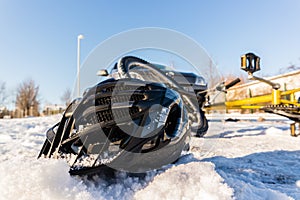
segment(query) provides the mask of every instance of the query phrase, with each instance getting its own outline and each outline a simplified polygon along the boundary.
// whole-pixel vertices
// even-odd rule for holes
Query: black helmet
[[[115,71],[110,78],[85,91],[82,99],[74,100],[66,110],[61,121],[53,127],[47,131],[47,138],[39,156],[50,157],[66,157],[71,167],[70,174],[85,174],[98,172],[107,167],[128,172],[144,172],[148,170],[155,169],[175,161],[179,158],[183,150],[187,150],[192,130],[196,130],[196,136],[203,136],[208,128],[207,121],[202,110],[205,93],[206,85],[195,84],[197,78],[196,74],[164,70],[160,70],[157,66],[141,59],[131,56],[127,56],[120,59],[114,68]]]
[[[73,102],[68,108],[64,114],[60,123],[47,131],[47,138],[39,156],[43,155],[46,157],[66,157],[69,161],[71,166],[70,173],[77,174],[95,172],[105,166],[119,170],[131,172],[144,172],[148,170],[155,169],[167,164],[171,163],[178,159],[182,151],[188,143],[190,135],[187,113],[184,106],[180,95],[176,92],[164,86],[163,84],[146,82],[137,79],[126,78],[118,80],[110,79],[98,84],[86,92],[82,99]]]

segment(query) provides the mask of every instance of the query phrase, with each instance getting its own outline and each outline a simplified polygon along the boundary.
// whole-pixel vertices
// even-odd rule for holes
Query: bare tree
[[[4,106],[5,104],[6,98],[7,100],[6,90],[6,86],[5,82],[1,82],[0,85],[0,106]]]
[[[282,74],[298,70],[300,69],[300,67],[294,64],[290,64],[289,66],[282,68],[279,69],[279,74]]]
[[[64,92],[62,96],[61,95],[61,100],[67,107],[71,102],[71,92],[70,88],[67,88]]]
[[[19,85],[17,92],[16,103],[16,107],[21,111],[23,116],[30,116],[28,115],[38,116],[39,114],[39,102],[37,98],[39,89],[39,86],[36,86],[35,82],[31,79],[24,81]]]
[[[209,65],[208,64],[206,71],[205,69],[204,75],[208,84],[208,88],[212,88],[216,86],[216,85],[222,81],[222,77],[220,75],[219,77],[219,72],[215,70],[217,70],[218,69],[214,66],[216,65],[211,61],[213,60],[210,60]]]
[[[231,74],[226,74],[222,76],[222,80],[226,82],[227,83],[231,82],[232,81],[237,78],[241,79],[239,80],[241,81],[237,84],[235,85],[240,85],[245,83],[248,82],[248,79],[246,75],[245,74],[245,73],[237,75]]]

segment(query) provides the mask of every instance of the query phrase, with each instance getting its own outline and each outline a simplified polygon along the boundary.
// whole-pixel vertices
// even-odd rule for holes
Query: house
[[[250,82],[236,86],[231,88],[227,91],[226,100],[228,101],[239,100],[256,96],[267,95],[265,94],[270,94],[272,90],[271,86],[265,83],[258,81],[250,81]],[[299,88],[300,88],[300,70],[296,70],[298,71],[295,71],[266,78],[265,79],[272,81],[272,82],[280,84],[280,90],[283,91]],[[300,93],[296,93],[295,98],[297,101],[300,96]]]
[[[43,114],[46,115],[51,115],[58,114],[64,112],[64,111],[66,108],[66,106],[65,105],[51,104],[47,104],[49,105],[45,105],[43,110]]]

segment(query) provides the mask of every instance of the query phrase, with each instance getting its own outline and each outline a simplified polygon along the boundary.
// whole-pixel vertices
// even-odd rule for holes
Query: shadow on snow
[[[220,134],[209,136],[204,136],[204,138],[224,138],[228,139],[244,137],[249,136],[257,136],[266,135],[266,130],[270,128],[270,126],[265,126],[261,125],[254,128],[243,128],[233,131],[232,130],[228,131],[221,132]],[[290,127],[287,125],[286,127],[282,127],[282,125],[277,127],[273,125],[271,126],[282,131],[290,130]]]
[[[216,171],[221,175],[227,184],[235,190],[235,196],[239,199],[247,198],[248,193],[256,193],[262,195],[258,193],[265,192],[265,196],[269,196],[268,191],[278,191],[296,199],[300,199],[300,189],[295,183],[300,180],[300,151],[272,151],[270,152],[264,152],[251,154],[243,157],[233,158],[228,158],[220,156],[205,159],[201,160],[214,163]]]

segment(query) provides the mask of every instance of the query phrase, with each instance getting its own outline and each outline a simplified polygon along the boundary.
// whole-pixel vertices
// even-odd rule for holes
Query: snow
[[[165,171],[165,172],[156,176],[149,184],[145,189],[138,191],[135,195],[136,199],[156,200],[165,199],[170,199],[174,200],[181,199],[230,199],[233,194],[233,190],[223,183],[223,180],[218,173],[214,170],[214,165],[209,162],[191,162],[184,164],[180,164],[176,166],[173,166]]]
[[[68,175],[68,165],[64,160],[46,159],[36,159],[45,138],[45,131],[60,119],[59,115],[50,117],[15,119],[0,119],[0,199],[110,199],[281,199],[300,199],[300,137],[291,137],[289,131],[290,121],[276,115],[262,114],[245,115],[235,114],[226,115],[212,114],[208,116],[210,127],[208,134],[203,138],[192,138],[190,152],[179,159],[178,163],[168,165],[163,168],[149,172],[144,177],[132,176],[123,172],[117,173],[114,179],[96,176],[92,177],[77,177]],[[223,118],[242,119],[238,122],[225,122]],[[261,122],[256,121],[259,117],[267,119]]]

